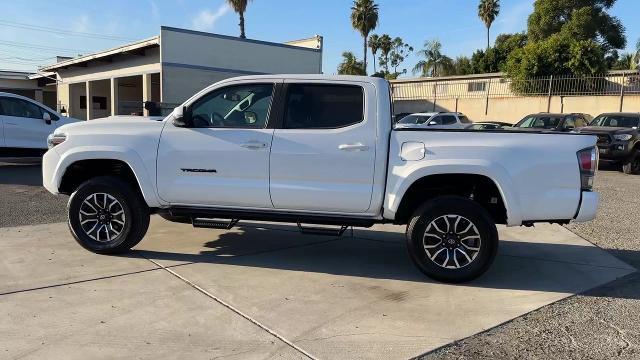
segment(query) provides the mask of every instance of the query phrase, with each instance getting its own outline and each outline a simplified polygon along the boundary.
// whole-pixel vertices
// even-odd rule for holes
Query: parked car
[[[528,131],[526,130],[537,131],[543,130],[552,131],[558,131],[565,132],[574,130],[574,129],[586,126],[593,119],[589,114],[579,113],[564,114],[554,113],[539,113],[537,114],[532,114],[525,117],[513,126],[513,130]]]
[[[490,121],[486,121],[482,122],[475,122],[467,126],[466,129],[475,130],[495,130],[513,126],[513,124],[504,122]]]
[[[394,116],[394,123],[395,123],[407,116],[413,114],[411,113],[400,113],[395,115]]]
[[[79,120],[65,117],[46,106],[26,97],[9,93],[0,92],[0,157],[37,156],[42,156],[47,149],[47,138],[56,128]]]
[[[395,126],[397,128],[419,128],[442,129],[463,129],[467,126],[472,123],[466,116],[461,113],[453,112],[434,112],[430,113],[415,113],[407,116],[398,121]]]
[[[582,134],[592,134],[598,137],[597,145],[599,150],[600,160],[607,162],[621,164],[624,173],[631,174],[636,174],[640,173],[640,137],[638,131],[640,124],[640,113],[606,113],[598,116],[586,127],[576,130]]]
[[[43,185],[53,194],[70,194],[68,209],[70,230],[77,242],[88,250],[102,254],[123,253],[141,241],[149,227],[150,214],[156,213],[172,221],[187,222],[199,227],[230,229],[240,220],[295,222],[303,233],[339,236],[349,226],[369,227],[377,223],[407,224],[407,244],[412,260],[423,273],[441,281],[457,282],[470,280],[484,273],[495,258],[499,239],[495,223],[511,226],[530,225],[537,222],[567,223],[594,219],[600,195],[591,189],[597,160],[596,137],[577,134],[541,134],[464,131],[427,131],[423,128],[391,128],[392,106],[388,81],[377,78],[350,76],[296,75],[264,75],[227,79],[208,87],[185,102],[161,123],[144,119],[97,121],[62,126],[51,137],[51,149],[43,156]],[[308,224],[337,225],[333,230]]]

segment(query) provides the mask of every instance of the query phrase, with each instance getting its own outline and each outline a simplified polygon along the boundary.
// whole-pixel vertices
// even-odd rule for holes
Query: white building
[[[300,73],[322,73],[322,36],[289,42],[284,44],[247,39],[163,26],[159,36],[96,53],[59,62],[53,65],[43,67],[41,71],[57,73],[57,106],[59,110],[65,107],[70,116],[82,119],[92,119],[112,115],[149,114],[142,104],[149,101],[162,104],[164,114],[198,91],[213,83],[226,78],[250,74]],[[86,105],[90,98],[90,106]]]
[[[46,105],[52,108],[56,108],[56,90],[55,81],[49,79],[40,75],[29,72],[8,70],[0,70],[0,92],[6,92],[24,96],[33,99]]]

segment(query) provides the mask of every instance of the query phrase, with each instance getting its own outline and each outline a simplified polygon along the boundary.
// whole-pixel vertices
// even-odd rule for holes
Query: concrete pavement
[[[633,268],[561,227],[548,225],[531,228],[500,228],[501,247],[495,264],[484,277],[464,285],[448,285],[429,281],[412,266],[404,250],[403,227],[385,226],[345,233],[341,239],[300,235],[294,227],[275,224],[242,223],[230,231],[194,229],[189,225],[172,224],[154,216],[148,236],[132,253],[118,258],[89,254],[73,241],[64,224],[0,228],[0,357],[95,358],[131,357],[150,358],[251,358],[402,359],[416,356],[446,344],[490,328],[555,301],[608,282],[634,271]]]

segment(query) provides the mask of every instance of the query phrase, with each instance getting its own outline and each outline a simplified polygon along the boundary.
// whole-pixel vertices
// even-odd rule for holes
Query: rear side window
[[[442,117],[442,124],[445,125],[449,125],[457,123],[457,120],[455,116],[451,115],[445,115],[443,116]]]
[[[362,122],[364,118],[364,99],[363,90],[360,86],[342,85],[302,84],[289,84],[288,90],[283,128],[288,129],[327,129],[345,127]]]
[[[458,117],[461,123],[466,124],[468,124],[473,123],[464,115],[459,115]]]
[[[13,98],[0,98],[0,109],[2,109],[2,114],[6,116],[18,117],[31,118],[42,119],[42,109],[36,105],[30,102],[21,99]]]

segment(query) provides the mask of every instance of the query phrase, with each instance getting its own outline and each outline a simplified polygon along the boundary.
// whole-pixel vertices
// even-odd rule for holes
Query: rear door
[[[286,83],[281,122],[274,132],[270,161],[270,193],[274,208],[280,209],[350,213],[366,212],[370,207],[374,177],[374,167],[376,152],[376,102],[366,103],[366,99],[376,99],[375,87],[369,83],[349,82],[342,84],[291,80]]]
[[[47,137],[54,129],[50,121],[48,125],[43,118],[43,109],[31,102],[22,99],[10,97],[0,97],[0,105],[3,110],[2,120],[3,122],[5,143],[7,147],[38,149],[46,149],[47,145],[46,141]]]

